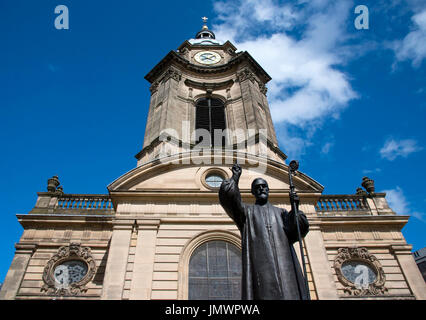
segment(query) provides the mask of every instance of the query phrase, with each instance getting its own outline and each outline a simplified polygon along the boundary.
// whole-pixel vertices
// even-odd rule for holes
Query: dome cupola
[[[207,26],[207,22],[208,18],[206,17],[202,17],[203,23],[204,23],[202,29],[195,35],[195,39],[191,39],[190,42],[191,44],[212,45],[216,45],[221,44],[216,38],[215,34],[210,30],[209,30]]]
[[[207,17],[203,17],[202,19],[204,23],[204,24],[201,30],[196,34],[195,38],[198,39],[215,39],[215,34],[210,30],[208,28],[206,23],[208,18]]]

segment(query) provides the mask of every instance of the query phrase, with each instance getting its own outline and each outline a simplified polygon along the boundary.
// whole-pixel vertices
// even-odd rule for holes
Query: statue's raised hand
[[[242,169],[240,165],[236,163],[237,164],[234,164],[231,170],[232,170],[233,175],[232,179],[233,178],[237,183],[241,175],[242,171]]]

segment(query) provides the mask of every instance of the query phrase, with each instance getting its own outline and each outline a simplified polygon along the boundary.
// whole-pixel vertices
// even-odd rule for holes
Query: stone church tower
[[[151,100],[142,150],[136,155],[137,166],[111,183],[105,195],[65,194],[56,176],[48,180],[47,192],[39,192],[35,206],[29,213],[16,216],[24,230],[0,293],[0,299],[240,299],[241,248],[239,231],[218,203],[218,191],[221,181],[231,176],[230,166],[237,161],[243,168],[240,184],[243,202],[253,203],[250,186],[253,179],[260,176],[267,180],[270,188],[270,202],[279,207],[290,209],[287,157],[279,148],[268,104],[266,84],[271,78],[247,52],[238,52],[231,42],[219,42],[205,24],[195,38],[184,42],[178,49],[167,54],[144,78],[151,83]],[[411,246],[407,244],[401,232],[409,217],[392,211],[388,206],[383,193],[376,193],[372,179],[365,178],[355,194],[322,195],[323,186],[303,173],[298,173],[294,180],[303,210],[309,219],[310,231],[303,243],[311,299],[426,299],[426,286],[411,254]]]

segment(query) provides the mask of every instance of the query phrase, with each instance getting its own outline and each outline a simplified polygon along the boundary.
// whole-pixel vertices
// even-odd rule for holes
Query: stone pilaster
[[[133,224],[135,220],[119,220],[115,222],[112,235],[105,272],[105,274],[101,299],[106,300],[118,300],[122,299],[122,296],[125,278],[127,264],[131,238]]]
[[[151,297],[154,264],[156,245],[157,233],[160,222],[160,220],[138,220],[137,223],[138,231],[138,235],[136,248],[134,265],[132,282],[131,286],[130,299],[135,300],[149,300]]]
[[[37,246],[33,244],[19,244],[19,243],[15,245],[16,250],[15,255],[8,272],[5,278],[2,288],[0,292],[0,300],[14,300],[17,293],[26,270],[29,262]]]
[[[305,242],[310,265],[312,271],[313,279],[317,292],[318,300],[338,300],[337,290],[330,267],[327,254],[324,243],[322,233],[318,225],[311,224],[309,232],[305,238]]]

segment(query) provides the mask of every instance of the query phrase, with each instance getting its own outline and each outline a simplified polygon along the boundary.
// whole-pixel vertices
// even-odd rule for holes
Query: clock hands
[[[221,59],[220,55],[214,52],[213,52],[203,51],[205,52],[200,52],[196,54],[194,58],[197,62],[208,65],[214,64],[221,60]]]
[[[208,61],[213,61],[217,58],[213,55],[209,54],[210,55],[206,54],[202,54],[201,56],[200,54],[200,59],[202,59],[203,61],[210,60]]]

